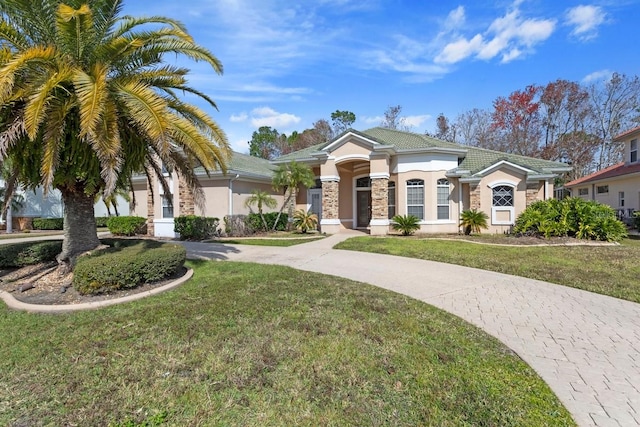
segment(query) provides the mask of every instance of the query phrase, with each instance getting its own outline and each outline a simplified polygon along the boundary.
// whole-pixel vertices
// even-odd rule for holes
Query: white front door
[[[308,189],[308,210],[317,215],[319,222],[322,218],[322,189],[318,188]]]

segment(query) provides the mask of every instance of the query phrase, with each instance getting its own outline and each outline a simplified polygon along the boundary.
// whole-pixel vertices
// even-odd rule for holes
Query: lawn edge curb
[[[174,288],[182,284],[191,278],[194,272],[193,269],[187,269],[186,273],[181,277],[165,285],[150,290],[119,298],[85,303],[61,305],[46,305],[25,303],[17,300],[9,293],[5,291],[0,291],[0,297],[10,309],[19,310],[35,313],[57,313],[96,309],[117,304],[125,303],[161,293]]]

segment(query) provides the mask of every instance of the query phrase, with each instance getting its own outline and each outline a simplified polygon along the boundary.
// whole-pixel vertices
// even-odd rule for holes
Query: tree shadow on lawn
[[[185,247],[187,251],[187,258],[191,260],[227,260],[228,258],[227,254],[232,253],[236,254],[241,252],[240,250],[232,246],[219,243],[207,243],[183,241],[178,243]]]

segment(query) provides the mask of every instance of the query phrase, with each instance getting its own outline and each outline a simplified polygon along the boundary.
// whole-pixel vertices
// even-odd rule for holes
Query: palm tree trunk
[[[287,231],[291,231],[293,227],[292,226],[294,210],[295,205],[297,197],[297,188],[293,188],[290,194],[290,198],[288,208],[288,210]]]
[[[76,259],[78,256],[99,246],[100,242],[97,236],[97,230],[94,211],[94,196],[85,194],[82,187],[78,185],[71,189],[67,188],[61,189],[62,197],[64,205],[64,237],[62,251],[57,257],[59,265],[58,271],[61,273],[66,273],[72,270]]]
[[[277,226],[279,222],[281,215],[284,210],[284,208],[288,205],[291,198],[291,193],[287,190],[287,195],[279,211],[273,226],[273,231],[276,231]]]

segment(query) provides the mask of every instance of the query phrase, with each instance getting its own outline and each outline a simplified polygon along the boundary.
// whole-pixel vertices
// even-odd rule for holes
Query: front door
[[[322,218],[322,207],[321,203],[322,193],[322,189],[318,188],[308,190],[308,202],[310,205],[309,210],[313,213],[317,215],[319,222]]]
[[[364,228],[368,227],[371,219],[371,190],[361,190],[357,192],[357,228]]]

